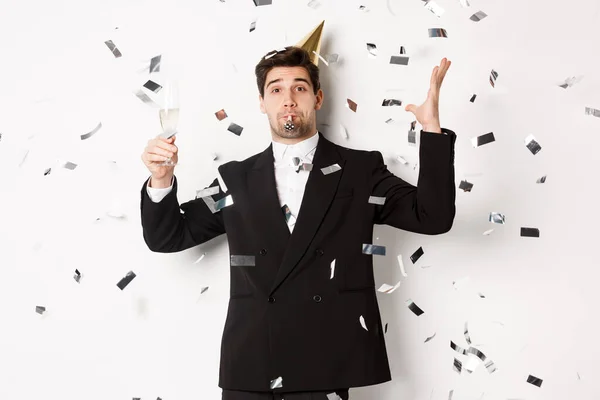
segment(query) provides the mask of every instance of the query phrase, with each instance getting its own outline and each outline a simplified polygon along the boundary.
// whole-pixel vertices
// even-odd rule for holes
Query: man
[[[170,156],[177,163],[176,139],[151,139],[141,158],[153,175],[142,187],[141,211],[144,240],[154,252],[179,252],[227,232],[230,255],[230,298],[221,346],[219,385],[223,390],[222,400],[278,399],[295,400],[324,399],[335,392],[341,399],[348,399],[348,388],[377,384],[391,379],[375,288],[372,257],[363,245],[372,243],[373,224],[385,224],[413,232],[434,235],[450,231],[455,214],[454,145],[456,134],[440,126],[438,108],[439,90],[450,63],[446,58],[433,70],[427,100],[418,107],[412,104],[406,107],[422,125],[419,180],[417,188],[392,174],[386,167],[380,152],[347,149],[329,142],[316,128],[316,112],[323,104],[318,67],[312,63],[306,50],[290,46],[272,57],[261,59],[255,70],[259,92],[260,109],[269,119],[273,142],[266,150],[243,161],[233,161],[218,167],[220,177],[211,184],[222,189],[210,198],[199,198],[179,205],[176,196],[177,184],[172,167],[158,165]],[[233,202],[218,210],[214,203],[230,195]],[[371,196],[378,197],[380,201],[370,201]]]

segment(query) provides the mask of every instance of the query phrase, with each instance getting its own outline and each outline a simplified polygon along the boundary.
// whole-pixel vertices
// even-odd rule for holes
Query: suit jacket
[[[229,191],[212,197],[216,201],[230,194],[234,203],[213,214],[201,198],[179,204],[177,198],[177,179],[171,192],[158,204],[149,199],[144,182],[141,193],[141,218],[144,239],[150,250],[165,253],[183,251],[227,232],[231,262],[239,256],[250,256],[250,262],[230,263],[230,296],[221,345],[219,385],[223,389],[253,391],[271,391],[271,381],[281,378],[281,387],[275,388],[274,392],[321,391],[377,384],[391,380],[373,273],[373,255],[362,254],[363,245],[372,243],[374,224],[385,224],[409,231],[429,235],[441,234],[450,230],[455,214],[454,149],[456,134],[444,128],[445,135],[421,131],[418,188],[389,172],[380,152],[348,149],[328,141],[321,133],[294,231],[290,234],[276,192],[272,146],[244,161],[232,161],[220,166],[219,171]],[[320,169],[337,163],[342,169],[326,175]],[[368,201],[370,196],[386,197],[385,203],[379,206]],[[335,260],[334,275],[331,279],[331,264]],[[367,330],[359,322],[362,315]],[[219,185],[216,178],[211,186]]]

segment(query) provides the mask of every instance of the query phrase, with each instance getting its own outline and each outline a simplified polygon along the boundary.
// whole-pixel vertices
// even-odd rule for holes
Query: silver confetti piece
[[[436,335],[436,333],[433,334],[433,335],[427,338],[425,338],[427,339],[423,342],[426,343],[432,340]]]
[[[221,175],[217,167],[217,179],[220,186],[221,190],[223,193],[227,193],[228,189],[228,188],[225,183],[224,180]]]
[[[531,153],[535,155],[536,154],[541,150],[541,147],[535,139],[533,135],[530,135],[525,138],[525,142],[526,146],[531,152]]]
[[[120,58],[122,55],[118,48],[115,45],[112,40],[109,40],[104,42],[113,54],[115,58]]]
[[[489,229],[491,230],[487,230],[482,234],[488,236],[490,234],[495,230],[493,229]]]
[[[270,382],[270,389],[272,390],[278,388],[282,388],[282,382],[283,384],[282,377],[278,377]]]
[[[452,400],[453,395],[454,391],[455,390],[450,390],[449,393],[448,400]]]
[[[338,61],[339,55],[337,54],[332,54],[326,55],[326,57],[321,56],[320,54],[313,50],[313,53],[318,56],[321,61],[323,61],[324,64],[328,66],[332,63],[334,63]]]
[[[364,329],[368,331],[368,329],[367,329],[365,321],[363,316],[362,315],[359,317],[359,321],[361,325]]]
[[[385,256],[386,254],[386,247],[384,246],[375,245],[371,244],[363,244],[362,247],[362,253],[368,255],[378,255]]]
[[[380,205],[384,205],[385,203],[386,197],[384,197],[370,196],[368,202],[370,204]]]
[[[456,344],[452,341],[450,341],[450,347],[457,352],[461,354],[466,356],[468,355],[467,350],[464,349]]]
[[[199,198],[215,195],[219,193],[220,191],[220,187],[218,186],[213,186],[215,187],[211,187],[196,191],[196,199]]]
[[[149,90],[155,93],[159,93],[162,88],[163,87],[159,84],[151,80],[149,80],[142,86]]]
[[[388,323],[385,324],[384,333],[387,333],[388,325]]]
[[[379,292],[389,294],[393,293],[396,289],[398,289],[401,284],[401,281],[395,284],[397,285],[392,286],[386,283],[382,284],[378,290]]]
[[[428,34],[430,38],[437,38],[435,37],[447,38],[448,36],[446,30],[443,28],[429,28],[428,30]]]
[[[463,8],[467,8],[471,6],[470,5],[468,1],[469,0],[459,0],[460,3]]]
[[[390,58],[390,64],[401,65],[408,65],[409,63],[409,57],[404,55],[392,55]]]
[[[402,101],[397,99],[384,99],[382,103],[382,106],[400,106],[402,105]]]
[[[195,264],[199,263],[206,255],[205,251],[204,254],[203,252],[200,256],[194,263]]]
[[[101,127],[102,129],[102,124],[100,121],[97,126],[90,132],[87,133],[80,136],[81,140],[85,140],[88,139],[96,133]]]
[[[488,372],[490,374],[496,371],[497,369],[497,368],[492,360],[487,360],[484,365]]]
[[[479,12],[474,13],[470,18],[471,21],[477,22],[485,18],[487,15],[486,13],[482,11],[477,11]]]
[[[408,133],[408,141],[409,145],[416,145],[416,132],[413,130],[409,130]]]
[[[411,299],[409,299],[406,301],[406,305],[407,303],[409,309],[417,316],[419,316],[423,314],[425,312],[417,306]]]
[[[404,46],[401,46],[400,49],[400,54],[406,54],[406,51]]]
[[[522,227],[521,228],[521,237],[532,237],[539,238],[540,236],[540,232],[538,228]]]
[[[412,261],[414,265],[418,260],[424,253],[424,252],[421,246],[415,253],[410,256],[411,261]]]
[[[547,175],[543,176],[536,181],[536,183],[541,184],[545,183],[547,176],[545,176]]]
[[[466,321],[464,327],[464,336],[466,340],[467,344],[472,345],[470,335],[468,329],[468,321]]]
[[[133,271],[129,271],[124,278],[121,279],[117,284],[117,285],[122,291],[136,276],[136,275]]]
[[[146,104],[154,107],[158,107],[158,104],[156,103],[140,89],[136,92],[135,93],[136,97],[138,97],[142,102]]]
[[[210,287],[202,287],[201,290],[201,294],[205,293],[209,288]]]
[[[403,158],[402,156],[398,155],[396,158],[398,161],[405,165],[408,164],[408,161]]]
[[[566,89],[570,87],[571,87],[577,83],[579,83],[583,77],[582,75],[577,75],[579,76],[575,76],[567,78],[564,82],[558,85],[560,87]]]
[[[478,147],[495,141],[495,138],[493,132],[491,132],[471,139],[473,147]]]
[[[68,161],[61,164],[62,167],[70,170],[74,170],[77,166],[77,164],[70,162],[69,163]]]
[[[41,314],[39,315],[43,315],[43,314],[46,310],[47,309],[43,306],[36,306],[36,313]]]
[[[255,256],[251,255],[231,255],[230,258],[230,265],[233,266],[255,266]]]
[[[408,276],[405,270],[404,264],[402,259],[402,255],[401,254],[397,256],[397,259],[400,267],[401,273],[403,277],[407,277]]]
[[[351,110],[354,112],[358,111],[357,110],[357,103],[356,103],[350,99],[347,99],[347,103],[346,106]]]
[[[253,0],[256,6],[272,5],[272,0]]]
[[[465,180],[461,180],[460,184],[459,185],[459,189],[461,189],[465,192],[471,192],[471,190],[473,186],[473,184]]]
[[[324,175],[328,175],[330,174],[341,170],[341,168],[337,163],[332,165],[321,169],[321,170]]]
[[[474,103],[475,100],[477,95],[475,94],[474,93],[470,99],[470,102],[473,103]]]
[[[370,58],[376,58],[377,56],[377,49],[376,45],[371,43],[367,43],[367,48],[369,55]]]
[[[469,276],[458,279],[459,280],[453,281],[453,286],[455,290],[459,290],[461,287],[466,285],[470,280]]]
[[[77,268],[75,271],[75,275],[73,276],[74,280],[78,283],[80,283],[81,275],[81,274],[78,270]]]
[[[230,123],[228,130],[229,131],[237,135],[238,136],[240,136],[244,128],[234,123]]]
[[[498,73],[494,70],[492,68],[490,75],[489,81],[492,87],[495,87],[495,84],[498,77]]]
[[[331,393],[327,394],[327,400],[341,400],[341,397],[334,392],[335,393]]]
[[[334,259],[331,263],[330,268],[331,270],[330,275],[330,279],[333,279],[335,274],[335,266],[336,260]]]
[[[588,107],[585,107],[585,113],[586,115],[590,115],[595,117],[599,117],[600,119],[600,110]]]
[[[249,32],[253,32],[256,28],[256,22],[258,21],[252,21],[250,25]]]
[[[44,172],[44,176],[46,176],[50,174],[51,172],[51,168],[47,168]]]
[[[435,15],[439,18],[444,14],[445,10],[434,1],[427,1],[425,4],[425,8],[432,12]]]
[[[234,203],[231,195],[229,195],[219,200],[215,203],[215,208],[217,212],[226,207],[229,206],[233,205]]]
[[[160,72],[161,60],[162,56],[161,55],[157,55],[151,59],[149,70],[149,73]]]
[[[527,379],[527,382],[538,387],[541,387],[543,380],[532,375],[529,375]]]
[[[462,368],[462,362],[459,360],[455,358],[454,359],[453,370],[457,372],[459,374],[461,374]]]
[[[505,215],[495,212],[490,212],[489,217],[489,222],[495,223],[498,224],[505,224]]]

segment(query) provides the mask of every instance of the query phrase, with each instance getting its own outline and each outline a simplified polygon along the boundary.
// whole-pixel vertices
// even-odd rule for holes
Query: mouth
[[[287,120],[289,116],[292,116],[292,120],[296,119],[297,117],[297,115],[295,114],[287,114],[280,119],[282,119]]]

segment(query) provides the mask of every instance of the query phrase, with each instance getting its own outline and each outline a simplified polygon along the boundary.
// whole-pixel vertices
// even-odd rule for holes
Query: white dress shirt
[[[297,156],[300,160],[300,164],[306,163],[312,164],[319,138],[318,131],[313,136],[293,145],[288,145],[273,141],[272,142],[276,188],[281,208],[286,204],[292,214],[288,221],[288,227],[292,233],[299,212],[308,178],[310,172],[301,169],[297,172],[292,159]],[[152,188],[147,185],[147,193],[152,201],[158,203],[172,190],[173,180],[168,188]],[[282,218],[286,218],[282,209]]]

